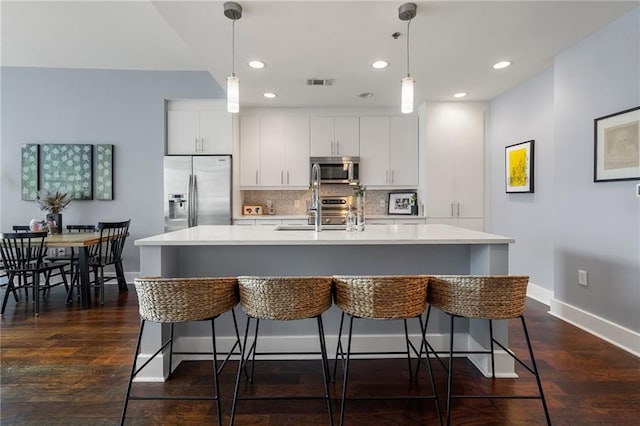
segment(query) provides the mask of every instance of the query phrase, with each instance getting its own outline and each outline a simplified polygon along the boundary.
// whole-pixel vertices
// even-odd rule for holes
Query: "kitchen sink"
[[[276,226],[275,231],[315,231],[315,225],[279,225],[281,226]],[[322,225],[322,231],[326,231],[333,230],[342,231],[346,230],[346,225]]]

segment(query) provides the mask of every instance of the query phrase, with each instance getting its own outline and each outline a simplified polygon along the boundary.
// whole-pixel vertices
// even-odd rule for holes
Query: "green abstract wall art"
[[[22,200],[33,201],[37,199],[38,185],[38,168],[39,144],[26,144],[22,146],[21,171]]]
[[[92,187],[93,145],[87,144],[42,144],[40,148],[40,190],[67,192],[75,200],[89,200],[93,199]]]
[[[114,146],[111,144],[100,144],[96,146],[95,198],[98,200],[113,200],[113,150]]]

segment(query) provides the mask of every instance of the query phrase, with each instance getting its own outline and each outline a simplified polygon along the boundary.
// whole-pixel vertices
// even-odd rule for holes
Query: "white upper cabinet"
[[[310,121],[310,156],[318,157],[339,156],[359,156],[359,126],[357,117],[312,117]]]
[[[418,183],[418,117],[385,117],[360,117],[360,182],[365,185],[376,186],[389,186],[416,187]]]
[[[449,223],[481,230],[484,208],[484,109],[480,106],[447,103],[428,105],[426,111],[426,189],[425,212],[429,223]]]
[[[265,115],[263,116],[241,116],[240,121],[240,187],[309,187],[309,119],[305,116]]]
[[[167,155],[230,155],[232,151],[232,115],[226,111],[226,101],[220,100],[213,100],[209,101],[170,101],[167,105]]]

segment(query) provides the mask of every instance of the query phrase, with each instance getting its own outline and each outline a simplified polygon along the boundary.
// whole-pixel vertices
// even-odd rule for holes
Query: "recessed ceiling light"
[[[386,68],[389,64],[387,61],[383,60],[378,60],[374,62],[373,62],[371,66],[376,69],[382,69]]]
[[[359,96],[359,97],[367,99],[368,98],[370,98],[374,96],[373,93],[367,92],[357,95]]]
[[[254,69],[261,69],[265,67],[265,63],[259,60],[252,60],[248,62],[249,67],[253,68]]]
[[[276,93],[268,92],[263,94],[264,97],[267,98],[271,99],[277,97]]]
[[[509,67],[512,63],[511,61],[502,61],[495,63],[493,66],[494,69],[501,69]]]
[[[462,98],[466,96],[468,94],[465,92],[458,92],[460,93],[456,93],[452,96],[455,98]]]

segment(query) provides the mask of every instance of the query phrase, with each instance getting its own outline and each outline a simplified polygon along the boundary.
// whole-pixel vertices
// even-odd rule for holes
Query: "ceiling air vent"
[[[333,82],[333,79],[307,79],[306,84],[309,86],[332,86]]]

